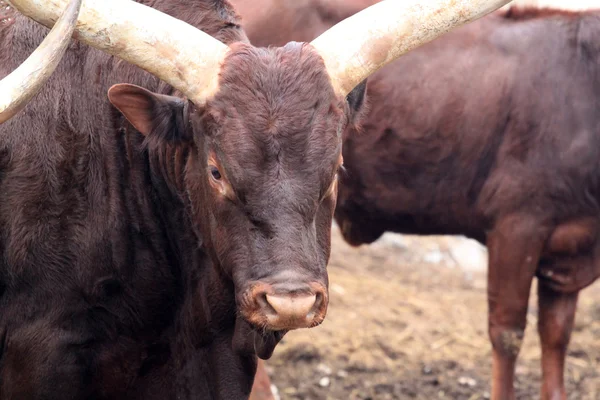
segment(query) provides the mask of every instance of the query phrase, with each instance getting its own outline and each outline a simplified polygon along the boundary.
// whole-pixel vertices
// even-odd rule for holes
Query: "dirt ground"
[[[289,333],[278,347],[267,368],[281,400],[306,399],[459,399],[473,400],[489,398],[491,350],[486,331],[487,323],[485,273],[485,249],[463,238],[386,235],[373,245],[354,249],[344,243],[338,230],[334,228],[332,257],[330,264],[330,306],[326,320],[321,326],[313,329]],[[570,400],[600,400],[600,282],[581,292],[575,329],[568,355],[566,377]],[[518,363],[516,387],[518,399],[537,399],[540,381],[540,352],[536,328],[537,321],[536,288],[533,284],[527,332]]]

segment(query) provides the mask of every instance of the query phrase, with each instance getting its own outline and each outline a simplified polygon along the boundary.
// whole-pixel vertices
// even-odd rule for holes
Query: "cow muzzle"
[[[291,278],[285,281],[273,283],[259,282],[252,283],[244,295],[241,311],[245,318],[252,324],[260,328],[273,331],[288,330],[315,327],[324,321],[328,304],[328,296],[326,287],[319,282],[303,283],[295,283]]]

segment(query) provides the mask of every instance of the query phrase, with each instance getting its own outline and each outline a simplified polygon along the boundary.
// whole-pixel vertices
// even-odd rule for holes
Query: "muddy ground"
[[[326,322],[312,330],[288,333],[268,364],[268,370],[281,400],[304,399],[489,399],[491,350],[486,331],[485,249],[466,239],[447,237],[422,238],[387,234],[373,245],[354,249],[343,243],[338,230],[334,228],[332,257],[330,264],[330,306]],[[567,360],[567,385],[570,400],[600,400],[600,282],[582,292],[579,303],[575,329]],[[534,284],[532,291],[527,333],[517,368],[517,399],[537,399],[540,381],[540,353],[536,329],[537,320],[536,289]]]

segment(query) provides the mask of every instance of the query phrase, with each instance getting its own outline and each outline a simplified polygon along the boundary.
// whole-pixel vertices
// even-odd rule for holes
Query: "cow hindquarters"
[[[541,279],[538,286],[539,318],[538,326],[542,348],[542,367],[543,379],[541,400],[566,400],[566,394],[564,386],[564,366],[567,349],[574,323],[578,292],[568,293],[559,293],[550,287]]]
[[[488,234],[489,264],[488,278],[489,334],[493,349],[492,384],[492,400],[515,400],[514,384],[513,386],[515,365],[525,331],[527,309],[531,283],[535,273],[547,234],[538,220],[529,215],[513,214],[499,220],[492,231]]]

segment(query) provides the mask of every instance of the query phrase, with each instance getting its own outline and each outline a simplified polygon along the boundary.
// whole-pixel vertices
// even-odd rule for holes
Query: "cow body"
[[[173,88],[138,68],[74,41],[54,74],[33,102],[17,117],[0,126],[0,399],[242,399],[248,396],[256,367],[256,354],[267,359],[287,329],[317,325],[324,317],[327,302],[324,270],[329,254],[329,234],[336,192],[329,191],[341,149],[337,127],[343,112],[324,124],[321,118],[340,111],[322,96],[333,96],[333,89],[307,94],[288,85],[294,102],[281,95],[274,104],[283,115],[272,115],[267,134],[263,125],[250,125],[251,135],[239,128],[248,116],[269,112],[271,103],[247,101],[248,91],[238,90],[233,106],[222,91],[213,99],[210,118],[220,119],[220,127],[234,134],[205,132],[206,121],[177,97],[160,96],[172,94]],[[246,76],[235,67],[221,74],[231,84],[253,79],[253,60],[291,57],[293,65],[310,67],[320,60],[300,45],[272,51],[251,49],[229,4],[223,1],[139,1],[187,22],[226,43],[238,42],[232,57],[247,62]],[[8,14],[0,26],[0,77],[15,69],[37,46],[48,30],[6,8],[1,12]],[[111,85],[123,82],[139,85],[158,94],[128,87],[113,91],[112,103],[125,106],[124,115],[136,124],[141,121],[127,113],[131,98],[148,103],[152,119],[140,122],[151,129],[140,134],[109,102],[105,94]],[[241,194],[245,177],[240,171],[254,173],[252,188],[244,191],[244,214],[229,191],[234,183]],[[302,300],[312,319],[301,320],[286,306],[286,293]],[[264,163],[260,157],[243,157],[241,166],[228,158],[237,148],[281,163]],[[303,108],[302,100],[315,104],[311,113],[287,117],[288,126],[280,124],[294,105]],[[286,82],[271,81],[256,85],[270,97]],[[292,174],[297,157],[314,166]],[[226,113],[238,104],[252,104],[253,109],[237,109],[239,120]],[[264,303],[253,303],[261,296],[274,307],[265,315]],[[324,72],[300,71],[308,76],[328,79]],[[283,185],[270,169],[277,169],[288,181]],[[319,126],[318,134],[307,135],[313,121]],[[311,157],[331,160],[330,164],[317,163]],[[275,69],[281,59],[263,65]],[[293,286],[302,280],[313,286]]]
[[[563,362],[573,323],[577,293],[600,276],[600,156],[600,116],[597,111],[600,94],[600,43],[600,12],[573,13],[548,10],[512,8],[452,32],[385,67],[369,79],[368,92],[371,109],[363,124],[364,132],[346,132],[343,155],[347,172],[341,180],[335,217],[347,242],[356,245],[371,243],[387,231],[417,234],[462,234],[486,244],[489,250],[489,274],[490,336],[494,349],[493,399],[512,399],[514,364],[523,336],[530,284],[535,274],[539,277],[540,331],[543,353],[543,399],[564,399]]]
[[[494,15],[444,36],[395,62],[369,79],[369,101],[372,106],[368,118],[363,121],[364,134],[347,133],[344,153],[349,194],[346,206],[339,207],[340,222],[344,222],[343,214],[356,206],[375,232],[362,239],[363,232],[353,232],[348,223],[345,238],[356,244],[372,242],[385,231],[428,234],[462,234],[484,242],[486,232],[500,215],[519,210],[526,202],[546,213],[553,209],[551,220],[558,222],[595,214],[597,194],[592,184],[597,178],[596,142],[600,139],[596,134],[595,97],[596,71],[593,64],[578,60],[584,56],[595,57],[596,14],[556,14],[532,17]],[[560,46],[560,51],[550,51],[552,46]],[[543,56],[534,54],[531,49],[538,49]],[[453,53],[457,62],[448,62]],[[349,185],[367,187],[364,191]]]

